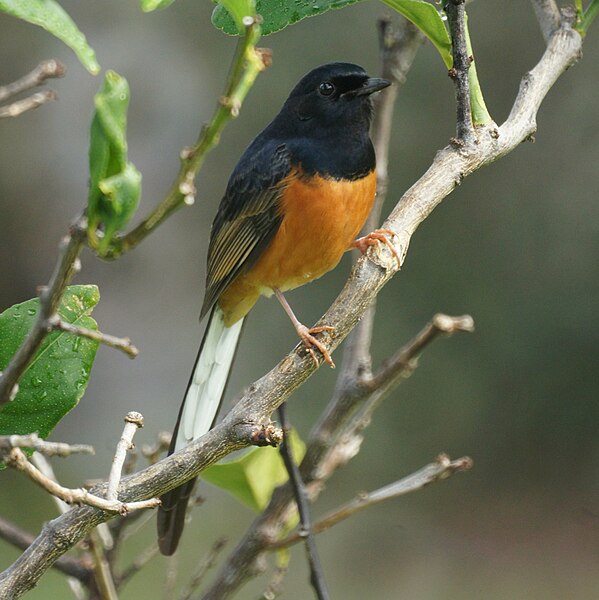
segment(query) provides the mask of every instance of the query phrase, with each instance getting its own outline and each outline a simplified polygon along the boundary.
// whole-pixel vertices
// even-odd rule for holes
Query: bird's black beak
[[[341,97],[353,97],[358,96],[369,95],[373,93],[381,90],[391,85],[391,81],[381,78],[367,78],[364,82],[359,88],[343,93]]]

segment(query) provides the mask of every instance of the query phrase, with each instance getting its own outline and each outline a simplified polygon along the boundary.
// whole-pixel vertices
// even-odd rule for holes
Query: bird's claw
[[[335,368],[335,364],[325,346],[313,335],[325,331],[334,331],[335,327],[323,325],[310,328],[303,325],[297,328],[297,332],[304,345],[310,354],[314,363],[318,368],[319,364],[319,361],[314,348],[318,349],[327,363],[331,368]]]

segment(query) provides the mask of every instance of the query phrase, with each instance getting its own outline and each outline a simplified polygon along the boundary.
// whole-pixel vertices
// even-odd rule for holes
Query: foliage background
[[[599,359],[599,218],[597,161],[599,138],[597,113],[599,36],[593,27],[585,44],[585,59],[562,77],[540,109],[538,139],[468,179],[433,214],[415,235],[404,270],[380,295],[374,354],[379,362],[413,334],[437,311],[473,314],[478,331],[439,342],[424,355],[419,369],[378,412],[360,455],[332,480],[314,510],[318,515],[351,497],[357,490],[376,488],[421,466],[441,451],[474,457],[475,469],[401,500],[364,513],[318,537],[329,582],[334,598],[421,599],[592,598],[599,584],[599,458],[597,367]],[[140,409],[147,422],[136,443],[150,443],[158,431],[171,427],[201,335],[197,317],[202,295],[208,230],[229,173],[246,144],[273,117],[298,77],[315,65],[334,60],[357,61],[374,74],[378,68],[375,20],[386,9],[370,1],[302,22],[261,42],[274,50],[274,65],[258,79],[237,121],[231,124],[199,177],[196,206],[182,210],[137,249],[113,265],[85,256],[79,283],[98,283],[103,298],[93,314],[105,332],[130,336],[142,351],[134,362],[113,350],[100,348],[86,397],[56,430],[52,439],[95,444],[97,458],[73,458],[55,465],[62,482],[76,486],[84,479],[106,476],[125,412]],[[87,197],[87,151],[89,124],[100,79],[88,75],[65,46],[40,30],[0,14],[1,82],[13,81],[44,58],[57,57],[69,67],[66,79],[51,83],[61,100],[14,120],[0,121],[0,304],[2,308],[34,296],[38,285],[46,282],[55,261],[58,239]],[[209,4],[182,0],[164,11],[143,16],[134,2],[83,3],[67,0],[62,3],[88,37],[102,65],[126,75],[132,88],[129,124],[129,156],[143,174],[142,214],[165,193],[176,171],[179,149],[193,141],[222,88],[234,41],[211,28]],[[420,51],[398,104],[391,151],[389,207],[422,172],[454,132],[453,87],[435,50],[429,44]],[[487,2],[468,6],[479,75],[490,111],[499,123],[506,117],[522,74],[536,63],[544,46],[529,3],[503,3],[500,18]],[[273,300],[262,300],[249,318],[230,388],[231,396],[268,369],[295,343],[294,332]],[[188,570],[222,532],[235,541],[253,515],[217,490],[205,488],[208,501],[196,514],[184,540],[181,570]],[[55,514],[50,498],[14,472],[3,472],[0,482],[0,513],[33,532]],[[291,416],[304,436],[325,405],[336,374],[323,368],[291,401]],[[331,275],[290,295],[294,306],[306,324],[317,319],[344,283],[348,260]],[[161,586],[165,560],[158,558],[125,589],[124,599],[144,598]],[[302,551],[296,548],[287,587],[289,598],[310,597]],[[66,597],[68,592],[61,576],[51,573],[29,598]],[[152,527],[132,544],[131,557],[153,539]],[[246,588],[238,597],[253,599],[264,586],[264,579]],[[0,541],[2,568],[18,553]]]

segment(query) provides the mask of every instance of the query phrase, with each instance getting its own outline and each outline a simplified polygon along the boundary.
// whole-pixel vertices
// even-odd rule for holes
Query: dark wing
[[[208,255],[206,290],[200,318],[206,314],[220,295],[236,276],[253,266],[277,231],[282,219],[279,208],[280,198],[294,176],[287,146],[269,141],[258,150],[254,150],[255,144],[250,145],[240,160],[232,175],[212,226]]]

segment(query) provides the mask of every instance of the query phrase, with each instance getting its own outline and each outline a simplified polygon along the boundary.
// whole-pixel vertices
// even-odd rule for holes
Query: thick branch
[[[79,560],[68,556],[61,556],[52,566],[58,571],[70,577],[72,577],[84,583],[88,583],[92,575],[92,571]],[[0,537],[14,546],[22,550],[26,550],[34,540],[34,536],[23,530],[6,520],[0,517]]]
[[[499,128],[488,126],[481,128],[479,144],[466,150],[449,146],[440,151],[423,177],[406,192],[383,226],[397,232],[403,257],[407,251],[411,236],[434,209],[466,176],[511,151],[534,132],[536,125],[536,114],[543,99],[559,76],[579,58],[582,46],[581,36],[564,24],[552,37],[546,51],[537,66],[525,76],[508,120]],[[176,487],[195,476],[204,468],[236,449],[247,446],[269,417],[315,370],[312,360],[294,351],[282,360],[276,367],[250,387],[227,417],[215,428],[183,450],[122,481],[118,496],[124,501],[156,496]],[[92,527],[109,519],[109,514],[90,507],[79,507],[47,524],[31,546],[0,578],[0,593],[6,593],[8,598],[17,598],[31,588],[62,553],[79,541]],[[377,257],[359,259],[346,285],[332,306],[323,317],[322,322],[336,327],[334,335],[322,337],[330,350],[336,348],[355,325],[381,289],[396,271],[396,262],[387,250]],[[215,596],[216,588],[212,589],[205,598],[224,598],[240,584],[236,578],[219,583],[220,595]],[[258,552],[264,547],[265,533],[250,542],[250,551]],[[103,489],[92,490],[97,494]]]
[[[560,12],[555,0],[531,0],[545,41],[548,42],[551,36],[560,26]]]

